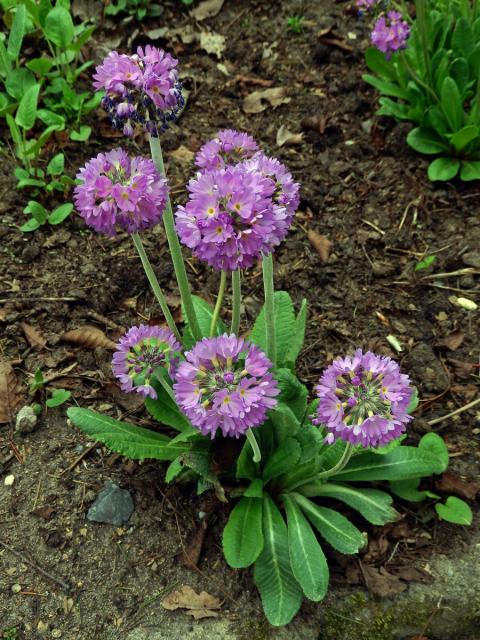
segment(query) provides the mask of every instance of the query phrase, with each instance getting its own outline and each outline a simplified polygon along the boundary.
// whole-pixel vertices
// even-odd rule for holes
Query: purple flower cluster
[[[176,67],[179,62],[163,50],[147,45],[144,50],[139,46],[136,54],[130,56],[112,51],[95,70],[93,86],[98,90],[106,90],[102,103],[114,127],[122,129],[125,136],[132,136],[135,126],[139,126],[152,135],[157,136],[168,127],[168,123],[174,120],[184,105],[184,99],[181,92],[182,88]]]
[[[197,154],[195,159],[195,163],[199,170],[203,172],[210,170],[223,169],[228,166],[236,164],[250,157],[258,151],[258,146],[253,137],[246,133],[228,129],[218,132],[215,138],[203,145]]]
[[[359,13],[361,14],[365,12],[367,13],[371,10],[377,5],[378,1],[379,0],[355,0],[355,4],[358,9],[359,9]]]
[[[382,52],[388,55],[400,49],[405,48],[410,32],[410,28],[408,24],[402,17],[401,13],[394,11],[389,11],[386,16],[382,16],[377,19],[371,34],[371,41],[373,45]]]
[[[189,182],[190,199],[185,206],[180,206],[176,213],[176,227],[181,240],[200,259],[205,261],[216,269],[232,271],[249,267],[263,255],[269,254],[285,237],[299,203],[299,187],[285,167],[276,160],[257,152],[252,158],[216,169],[207,169]],[[214,153],[208,161],[203,153],[201,160],[207,166],[209,162],[226,162],[222,152],[213,161]],[[247,137],[242,148],[253,152],[253,141]],[[229,132],[230,140],[242,135],[235,132]],[[247,152],[235,152],[237,156]]]
[[[330,444],[339,438],[356,445],[367,447],[384,446],[401,435],[404,431],[407,423],[412,419],[407,410],[413,392],[408,376],[401,374],[398,364],[388,357],[377,356],[371,352],[364,353],[359,348],[352,357],[338,358],[325,370],[316,389],[320,401],[314,423],[326,426],[328,433],[326,439]]]
[[[117,345],[117,349],[113,356],[112,365],[113,374],[120,380],[122,391],[127,392],[135,391],[146,397],[157,398],[157,394],[151,383],[152,376],[157,368],[162,367],[168,368],[170,376],[174,375],[178,362],[178,353],[182,348],[170,330],[156,326],[142,325],[131,327],[121,339]]]
[[[77,174],[77,178],[83,182],[75,187],[74,200],[78,210],[88,225],[100,233],[115,236],[117,226],[131,234],[160,223],[166,203],[168,191],[167,181],[159,175],[152,160],[139,157],[131,157],[122,149],[115,149],[105,154],[101,153],[96,157],[91,159]]]
[[[205,338],[196,344],[193,349],[185,354],[186,361],[179,364],[175,378],[174,391],[177,403],[193,425],[199,429],[203,435],[210,435],[212,440],[219,428],[224,435],[237,438],[245,433],[250,428],[260,426],[266,419],[266,412],[277,404],[275,397],[279,392],[277,383],[269,372],[272,364],[259,348],[234,335],[225,335],[213,338]]]

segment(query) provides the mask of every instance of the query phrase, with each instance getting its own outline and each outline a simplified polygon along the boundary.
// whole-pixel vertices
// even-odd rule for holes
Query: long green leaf
[[[307,406],[308,390],[288,368],[280,368],[275,371],[275,378],[277,379],[281,392],[277,399],[289,407],[299,421],[303,421]]]
[[[76,426],[96,440],[103,443],[111,449],[132,459],[147,459],[172,460],[190,449],[190,443],[169,444],[170,439],[162,434],[127,423],[122,422],[90,410],[76,407],[72,407],[67,410],[67,415]]]
[[[227,563],[234,568],[246,568],[256,561],[263,549],[264,541],[262,522],[263,500],[258,498],[243,497],[237,504],[231,513],[223,534],[223,549]]]
[[[295,501],[289,495],[284,495],[283,498],[287,516],[288,540],[291,565],[294,576],[300,585],[306,597],[314,601],[319,601],[324,598],[328,590],[329,574],[328,564],[322,549],[309,523]]]
[[[295,316],[293,304],[290,295],[284,291],[278,291],[274,293],[275,316],[276,342],[277,365],[281,367],[287,363],[288,359],[288,353],[291,346],[292,340],[295,330]],[[265,307],[263,307],[255,322],[254,326],[249,336],[249,340],[260,347],[263,351],[267,351],[265,312]]]
[[[300,309],[295,320],[294,332],[291,337],[290,344],[286,358],[286,364],[293,368],[304,343],[307,317],[307,300],[303,299]]]
[[[287,438],[296,435],[300,428],[300,423],[290,408],[285,403],[279,402],[273,411],[272,409],[269,414],[270,419],[274,426],[275,435],[275,439],[278,444]]]
[[[7,48],[7,52],[10,59],[13,61],[17,60],[19,56],[25,31],[26,9],[24,4],[17,3],[15,14],[9,36]]]
[[[354,554],[365,545],[365,539],[361,532],[346,518],[336,511],[326,507],[321,507],[317,505],[303,496],[297,493],[292,493],[291,496],[297,503],[310,521],[331,546],[341,553],[348,554]]]
[[[21,99],[16,113],[15,120],[18,125],[27,131],[33,127],[37,116],[37,112],[38,98],[41,85],[37,84],[29,88]]]
[[[361,513],[366,520],[376,525],[381,525],[395,520],[398,514],[392,506],[392,499],[390,495],[382,491],[374,489],[352,487],[347,484],[325,483],[320,482],[304,485],[296,490],[306,497],[326,497],[336,499],[343,502]]]
[[[275,626],[282,626],[288,624],[299,610],[302,599],[302,591],[292,572],[289,555],[287,527],[278,508],[268,494],[265,494],[263,501],[263,519],[264,549],[254,565],[254,577],[255,583],[260,593],[265,614],[269,622]]]
[[[268,459],[268,460],[263,471],[263,479],[265,483],[293,469],[300,459],[301,453],[300,443],[295,438],[291,437],[284,440]]]
[[[214,311],[214,308],[207,302],[198,296],[193,295],[192,300],[195,312],[202,337],[209,337],[210,327]],[[182,339],[184,345],[187,350],[195,344],[195,341],[188,326],[187,326]],[[219,318],[216,328],[216,335],[221,335],[227,331],[227,328],[223,321]],[[184,318],[186,317],[185,310],[183,309]]]

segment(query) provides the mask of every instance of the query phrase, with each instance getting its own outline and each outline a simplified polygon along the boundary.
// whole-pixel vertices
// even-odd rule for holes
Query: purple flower
[[[369,12],[378,2],[378,0],[355,0],[355,4],[358,9],[360,14],[364,12]]]
[[[125,136],[132,136],[136,127],[141,128],[156,137],[168,127],[168,122],[175,120],[185,103],[181,92],[182,88],[176,68],[178,61],[163,50],[147,45],[144,50],[139,46],[136,54],[130,56],[112,51],[95,70],[93,86],[98,90],[106,90],[102,104],[115,128],[121,128]]]
[[[401,435],[405,430],[406,424],[413,418],[406,412],[413,392],[408,376],[401,373],[398,364],[388,357],[377,356],[371,352],[364,353],[359,348],[352,357],[337,358],[324,372],[316,389],[320,401],[314,423],[326,426],[328,433],[326,437],[327,442],[331,443],[340,438],[355,445],[366,447],[384,446]]]
[[[113,356],[112,369],[115,376],[120,380],[121,388],[125,392],[136,391],[142,395],[157,399],[157,394],[151,383],[152,374],[160,367],[168,367],[170,376],[174,375],[178,362],[178,353],[182,349],[170,330],[156,326],[142,325],[131,327],[118,343],[116,351]]]
[[[248,429],[260,426],[266,419],[266,412],[277,404],[275,397],[280,393],[276,381],[268,371],[273,366],[264,353],[255,346],[234,335],[225,335],[213,338],[205,338],[196,344],[191,351],[185,353],[186,361],[180,363],[175,376],[174,391],[178,405],[196,428],[213,439],[218,429],[222,430],[223,435],[237,438],[245,434]]]
[[[402,48],[405,48],[410,33],[410,29],[408,23],[404,21],[401,14],[395,11],[389,11],[386,18],[382,16],[376,20],[371,35],[371,41],[374,46],[382,52],[388,55]]]
[[[114,236],[118,227],[131,234],[155,225],[160,222],[165,208],[168,191],[167,181],[158,172],[152,160],[139,157],[130,157],[123,149],[115,149],[105,154],[101,153],[97,157],[90,160],[78,173],[76,178],[83,182],[74,189],[74,200],[77,208],[87,224],[98,232]]]
[[[182,242],[191,249],[197,257],[218,269],[228,271],[249,267],[263,255],[269,254],[285,237],[298,204],[298,185],[294,183],[291,175],[282,164],[259,153],[251,159],[231,166],[198,174],[188,185],[190,198],[186,205],[179,207],[176,213],[176,227]]]
[[[196,165],[202,172],[207,170],[220,169],[236,164],[241,161],[251,157],[258,149],[258,145],[252,137],[246,133],[236,131],[236,130],[227,129],[218,132],[215,138],[203,145],[197,154],[195,160]]]

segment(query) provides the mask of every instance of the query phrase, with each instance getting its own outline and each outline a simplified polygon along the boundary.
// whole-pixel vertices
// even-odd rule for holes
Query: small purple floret
[[[389,357],[378,356],[370,352],[364,353],[359,348],[352,357],[337,358],[324,372],[316,389],[320,401],[314,423],[325,426],[328,432],[325,440],[331,443],[339,438],[356,445],[367,447],[382,447],[398,437],[405,431],[406,424],[413,418],[406,412],[413,392],[408,376],[401,373],[398,364]]]
[[[403,19],[401,13],[394,11],[389,11],[386,16],[382,16],[377,19],[371,34],[371,41],[373,45],[382,52],[388,55],[400,49],[405,48],[410,32],[410,28],[407,22]]]
[[[90,160],[79,172],[76,178],[83,182],[75,187],[74,200],[77,208],[86,223],[97,231],[111,236],[115,236],[117,227],[130,233],[134,233],[150,227],[160,222],[165,208],[168,191],[167,182],[158,172],[152,160],[139,157],[130,157],[123,149],[115,149],[105,154],[101,153],[97,157]]]
[[[203,435],[210,435],[213,440],[218,429],[227,437],[241,437],[249,428],[258,427],[266,420],[267,411],[276,406],[279,389],[276,381],[269,372],[272,364],[263,352],[257,347],[234,335],[225,335],[213,338],[205,338],[196,344],[191,351],[185,353],[186,361],[180,363],[175,376],[174,391],[178,405],[194,426],[198,428]]]
[[[184,107],[184,99],[181,92],[182,86],[179,80],[176,67],[179,62],[163,50],[147,45],[144,49],[139,46],[135,55],[120,54],[115,51],[111,52],[95,70],[93,86],[98,90],[105,90],[105,96],[101,102],[115,128],[121,128],[125,136],[132,136],[136,127],[156,137],[168,127],[169,122],[175,120],[179,112]]]
[[[112,369],[114,374],[120,381],[121,389],[125,392],[135,391],[146,397],[157,398],[157,394],[151,383],[152,376],[156,369],[163,367],[168,369],[170,375],[174,376],[178,361],[178,354],[181,350],[181,346],[176,340],[171,330],[156,326],[141,325],[131,327],[118,343],[112,361]]]
[[[228,166],[232,166],[244,160],[249,158],[258,151],[258,146],[253,137],[246,133],[228,129],[218,132],[215,138],[211,140],[202,146],[195,159],[196,166],[203,172],[207,170],[223,169]]]

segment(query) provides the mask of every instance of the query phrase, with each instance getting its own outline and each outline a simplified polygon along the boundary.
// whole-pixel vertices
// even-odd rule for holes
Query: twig
[[[23,555],[2,541],[0,541],[0,545],[22,560],[24,562],[40,573],[45,577],[51,580],[60,586],[69,593],[71,590],[71,585],[63,580],[56,577],[49,573],[41,567],[29,560]]]
[[[479,398],[457,409],[450,413],[438,418],[428,421],[428,425],[432,426],[441,422],[449,418],[459,414],[472,408],[480,403],[480,398]]]
[[[20,297],[4,298],[0,299],[0,304],[4,304],[10,302],[22,302],[31,301],[54,302],[76,302],[82,300],[77,297],[41,297],[35,296],[33,297]]]
[[[469,275],[480,274],[480,270],[473,268],[466,268],[455,271],[449,272],[432,274],[424,276],[422,280],[432,279],[445,278],[453,276],[458,276]]]
[[[361,221],[365,224],[371,227],[375,230],[382,235],[385,235],[386,232],[373,223],[365,219],[361,218]]]
[[[89,447],[77,458],[70,464],[70,466],[63,470],[60,475],[62,475],[73,470],[83,459],[87,455],[96,447],[100,444],[97,440]]]

